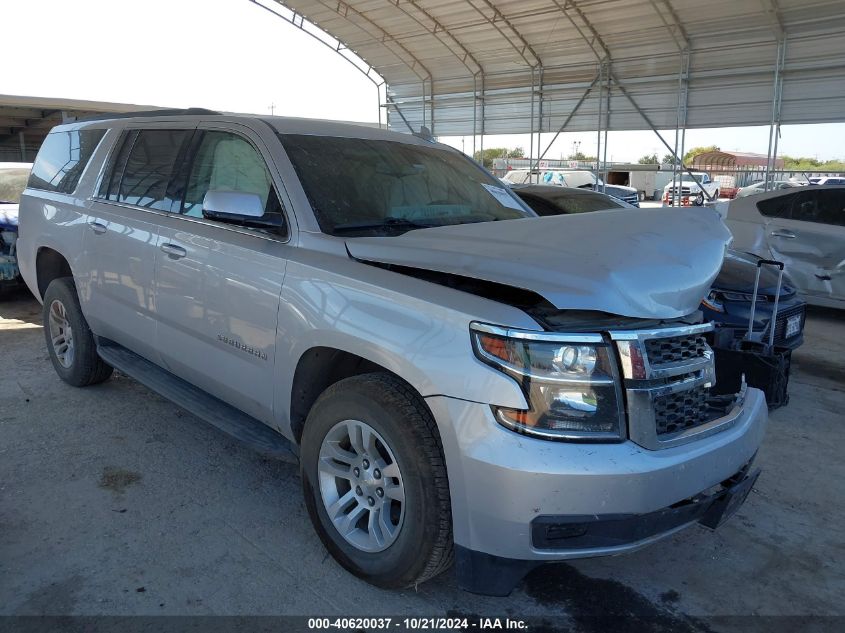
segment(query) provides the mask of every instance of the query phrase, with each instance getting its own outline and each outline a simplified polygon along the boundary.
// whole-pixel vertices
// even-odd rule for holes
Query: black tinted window
[[[591,212],[608,209],[623,208],[623,205],[609,196],[598,193],[556,191],[548,193],[539,194],[535,191],[530,193],[515,190],[515,193],[525,200],[536,213],[542,216]]]
[[[558,207],[547,200],[538,196],[516,190],[515,192],[538,216],[550,216],[559,215],[566,212],[564,210]]]
[[[202,217],[204,197],[208,191],[231,191],[256,194],[261,200],[265,216],[274,215],[283,218],[282,207],[272,183],[272,178],[263,157],[255,147],[246,139],[233,133],[213,131],[205,131],[202,136],[191,165],[181,211],[185,216]]]
[[[757,202],[756,205],[761,214],[768,217],[773,217],[784,218],[789,216],[790,207],[795,199],[796,194],[780,196],[771,198]]]
[[[167,195],[167,188],[182,147],[188,139],[190,132],[185,130],[142,130],[138,134],[128,154],[118,190],[117,200],[128,204],[169,211],[172,203]]]
[[[74,130],[63,132],[53,132],[47,136],[38,153],[29,179],[28,186],[39,189],[64,193],[74,192],[84,169],[106,130]]]
[[[845,225],[845,190],[824,190],[820,191],[807,192],[805,200],[802,196],[799,204],[793,210],[793,219],[832,225]]]

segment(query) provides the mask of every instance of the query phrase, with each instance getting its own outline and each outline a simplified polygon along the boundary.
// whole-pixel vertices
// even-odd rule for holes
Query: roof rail
[[[151,117],[149,118],[170,116],[189,115],[221,115],[221,112],[211,110],[203,108],[187,108],[183,109],[166,109],[130,112],[118,113],[105,113],[76,119],[76,122],[86,122],[104,120],[132,118]]]

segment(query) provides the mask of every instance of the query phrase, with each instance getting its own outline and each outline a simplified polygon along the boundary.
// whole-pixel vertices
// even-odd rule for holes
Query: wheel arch
[[[293,376],[290,395],[289,416],[291,431],[296,442],[300,442],[307,417],[318,397],[332,385],[346,378],[369,373],[385,373],[397,378],[409,386],[420,398],[421,402],[425,403],[424,398],[417,388],[395,372],[381,364],[351,352],[334,347],[324,346],[312,346],[300,355]]]
[[[49,284],[55,279],[63,277],[73,277],[72,270],[68,259],[56,250],[49,247],[43,246],[38,249],[36,257],[36,272],[37,286],[39,297],[43,300],[44,295]]]

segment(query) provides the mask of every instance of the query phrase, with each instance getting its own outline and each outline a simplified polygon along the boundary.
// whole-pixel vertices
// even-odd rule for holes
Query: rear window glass
[[[756,205],[761,214],[768,217],[774,217],[783,218],[788,217],[789,211],[796,194],[786,195],[774,197],[759,201]]]
[[[539,195],[535,192],[529,193],[523,193],[518,190],[515,192],[526,201],[539,216],[583,213],[609,209],[623,208],[623,204],[604,194],[580,192],[575,193],[565,192]]]
[[[105,130],[90,130],[86,129],[50,133],[46,138],[37,155],[28,184],[32,188],[69,194],[75,190],[81,176],[94,151],[105,133]]]

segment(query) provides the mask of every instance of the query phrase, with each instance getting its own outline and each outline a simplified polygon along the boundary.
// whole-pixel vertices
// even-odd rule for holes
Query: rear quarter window
[[[83,172],[101,139],[105,133],[103,129],[92,129],[51,132],[46,138],[37,155],[28,183],[30,188],[63,193],[72,193],[76,188]]]
[[[784,218],[788,217],[790,209],[796,194],[778,196],[759,201],[756,204],[757,208],[761,214],[767,217]]]

